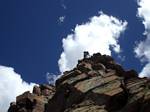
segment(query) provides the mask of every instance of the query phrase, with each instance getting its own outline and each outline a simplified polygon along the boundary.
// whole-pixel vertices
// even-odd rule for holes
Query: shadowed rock
[[[33,93],[27,92],[17,97],[16,103],[12,102],[8,111],[9,112],[150,112],[150,82],[148,78],[139,78],[137,72],[133,70],[126,71],[120,65],[116,63],[112,57],[107,55],[102,55],[99,53],[93,54],[93,56],[89,56],[88,52],[84,52],[84,59],[78,61],[77,66],[73,69],[69,71],[64,72],[64,73],[60,78],[56,80],[56,87],[44,84],[39,86],[34,86]]]

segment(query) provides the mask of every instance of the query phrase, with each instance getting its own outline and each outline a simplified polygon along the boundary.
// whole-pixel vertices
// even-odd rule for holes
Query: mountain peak
[[[150,112],[150,82],[148,78],[139,78],[137,72],[134,70],[125,71],[120,65],[116,63],[112,57],[107,55],[101,55],[100,53],[96,53],[90,56],[88,52],[84,52],[84,58],[81,60],[79,60],[77,66],[73,69],[69,71],[64,72],[60,78],[56,80],[55,86],[49,85],[45,85],[35,86],[32,93],[26,92],[21,95],[17,97],[16,103],[12,103],[8,111],[9,112]]]

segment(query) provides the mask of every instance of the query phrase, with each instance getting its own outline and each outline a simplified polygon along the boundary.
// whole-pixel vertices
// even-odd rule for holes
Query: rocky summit
[[[16,102],[11,102],[8,112],[150,112],[150,80],[147,78],[139,78],[137,72],[133,70],[126,71],[120,65],[115,62],[113,58],[107,55],[102,55],[99,53],[94,54],[91,56],[88,55],[88,52],[84,52],[84,58],[81,60],[79,60],[77,66],[73,70],[64,72],[62,76],[57,80],[55,86],[49,85],[43,85],[35,86],[32,93],[26,92],[16,98]]]

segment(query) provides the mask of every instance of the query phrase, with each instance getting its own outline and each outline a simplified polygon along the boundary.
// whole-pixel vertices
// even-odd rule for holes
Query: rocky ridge
[[[107,55],[102,55],[99,53],[93,54],[93,56],[89,56],[87,52],[84,52],[84,59],[78,61],[77,66],[73,70],[64,72],[64,73],[56,82],[55,86],[49,85],[45,85],[35,86],[32,93],[26,92],[16,98],[16,102],[12,103],[11,104],[8,112],[150,112],[150,80],[147,78],[139,78],[137,73],[133,70],[125,71],[120,65],[115,62],[113,58]]]

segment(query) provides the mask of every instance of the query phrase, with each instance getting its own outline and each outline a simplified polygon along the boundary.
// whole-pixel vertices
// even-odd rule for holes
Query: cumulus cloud
[[[9,67],[3,66],[0,65],[0,112],[7,112],[7,110],[10,104],[10,102],[15,101],[16,96],[20,95],[21,94],[26,91],[30,91],[28,90],[32,91],[33,86],[35,85],[34,83],[30,83],[30,84],[24,81],[23,80],[20,75],[15,72],[13,68]]]
[[[120,46],[118,43],[118,39],[119,39],[121,33],[125,31],[127,24],[127,22],[126,21],[122,21],[112,16],[109,16],[105,14],[102,12],[100,12],[98,16],[91,17],[89,21],[80,25],[76,25],[75,29],[74,29],[72,34],[69,34],[65,39],[64,37],[62,41],[63,45],[63,51],[58,62],[59,64],[59,68],[61,72],[72,69],[77,63],[78,59],[81,59],[83,56],[83,51],[87,51],[91,54],[98,52],[102,53],[103,54],[111,55],[111,52],[110,47],[117,53],[119,53],[121,51]]]
[[[140,62],[145,62],[147,63],[142,70],[140,74],[140,77],[150,77],[150,72],[149,74],[150,66],[150,6],[149,8],[150,1],[148,0],[138,0],[137,2],[139,6],[138,11],[138,17],[140,17],[141,18],[144,25],[145,29],[144,35],[146,36],[145,40],[142,41],[138,43],[136,47],[135,48],[136,57],[137,57],[142,61]]]

